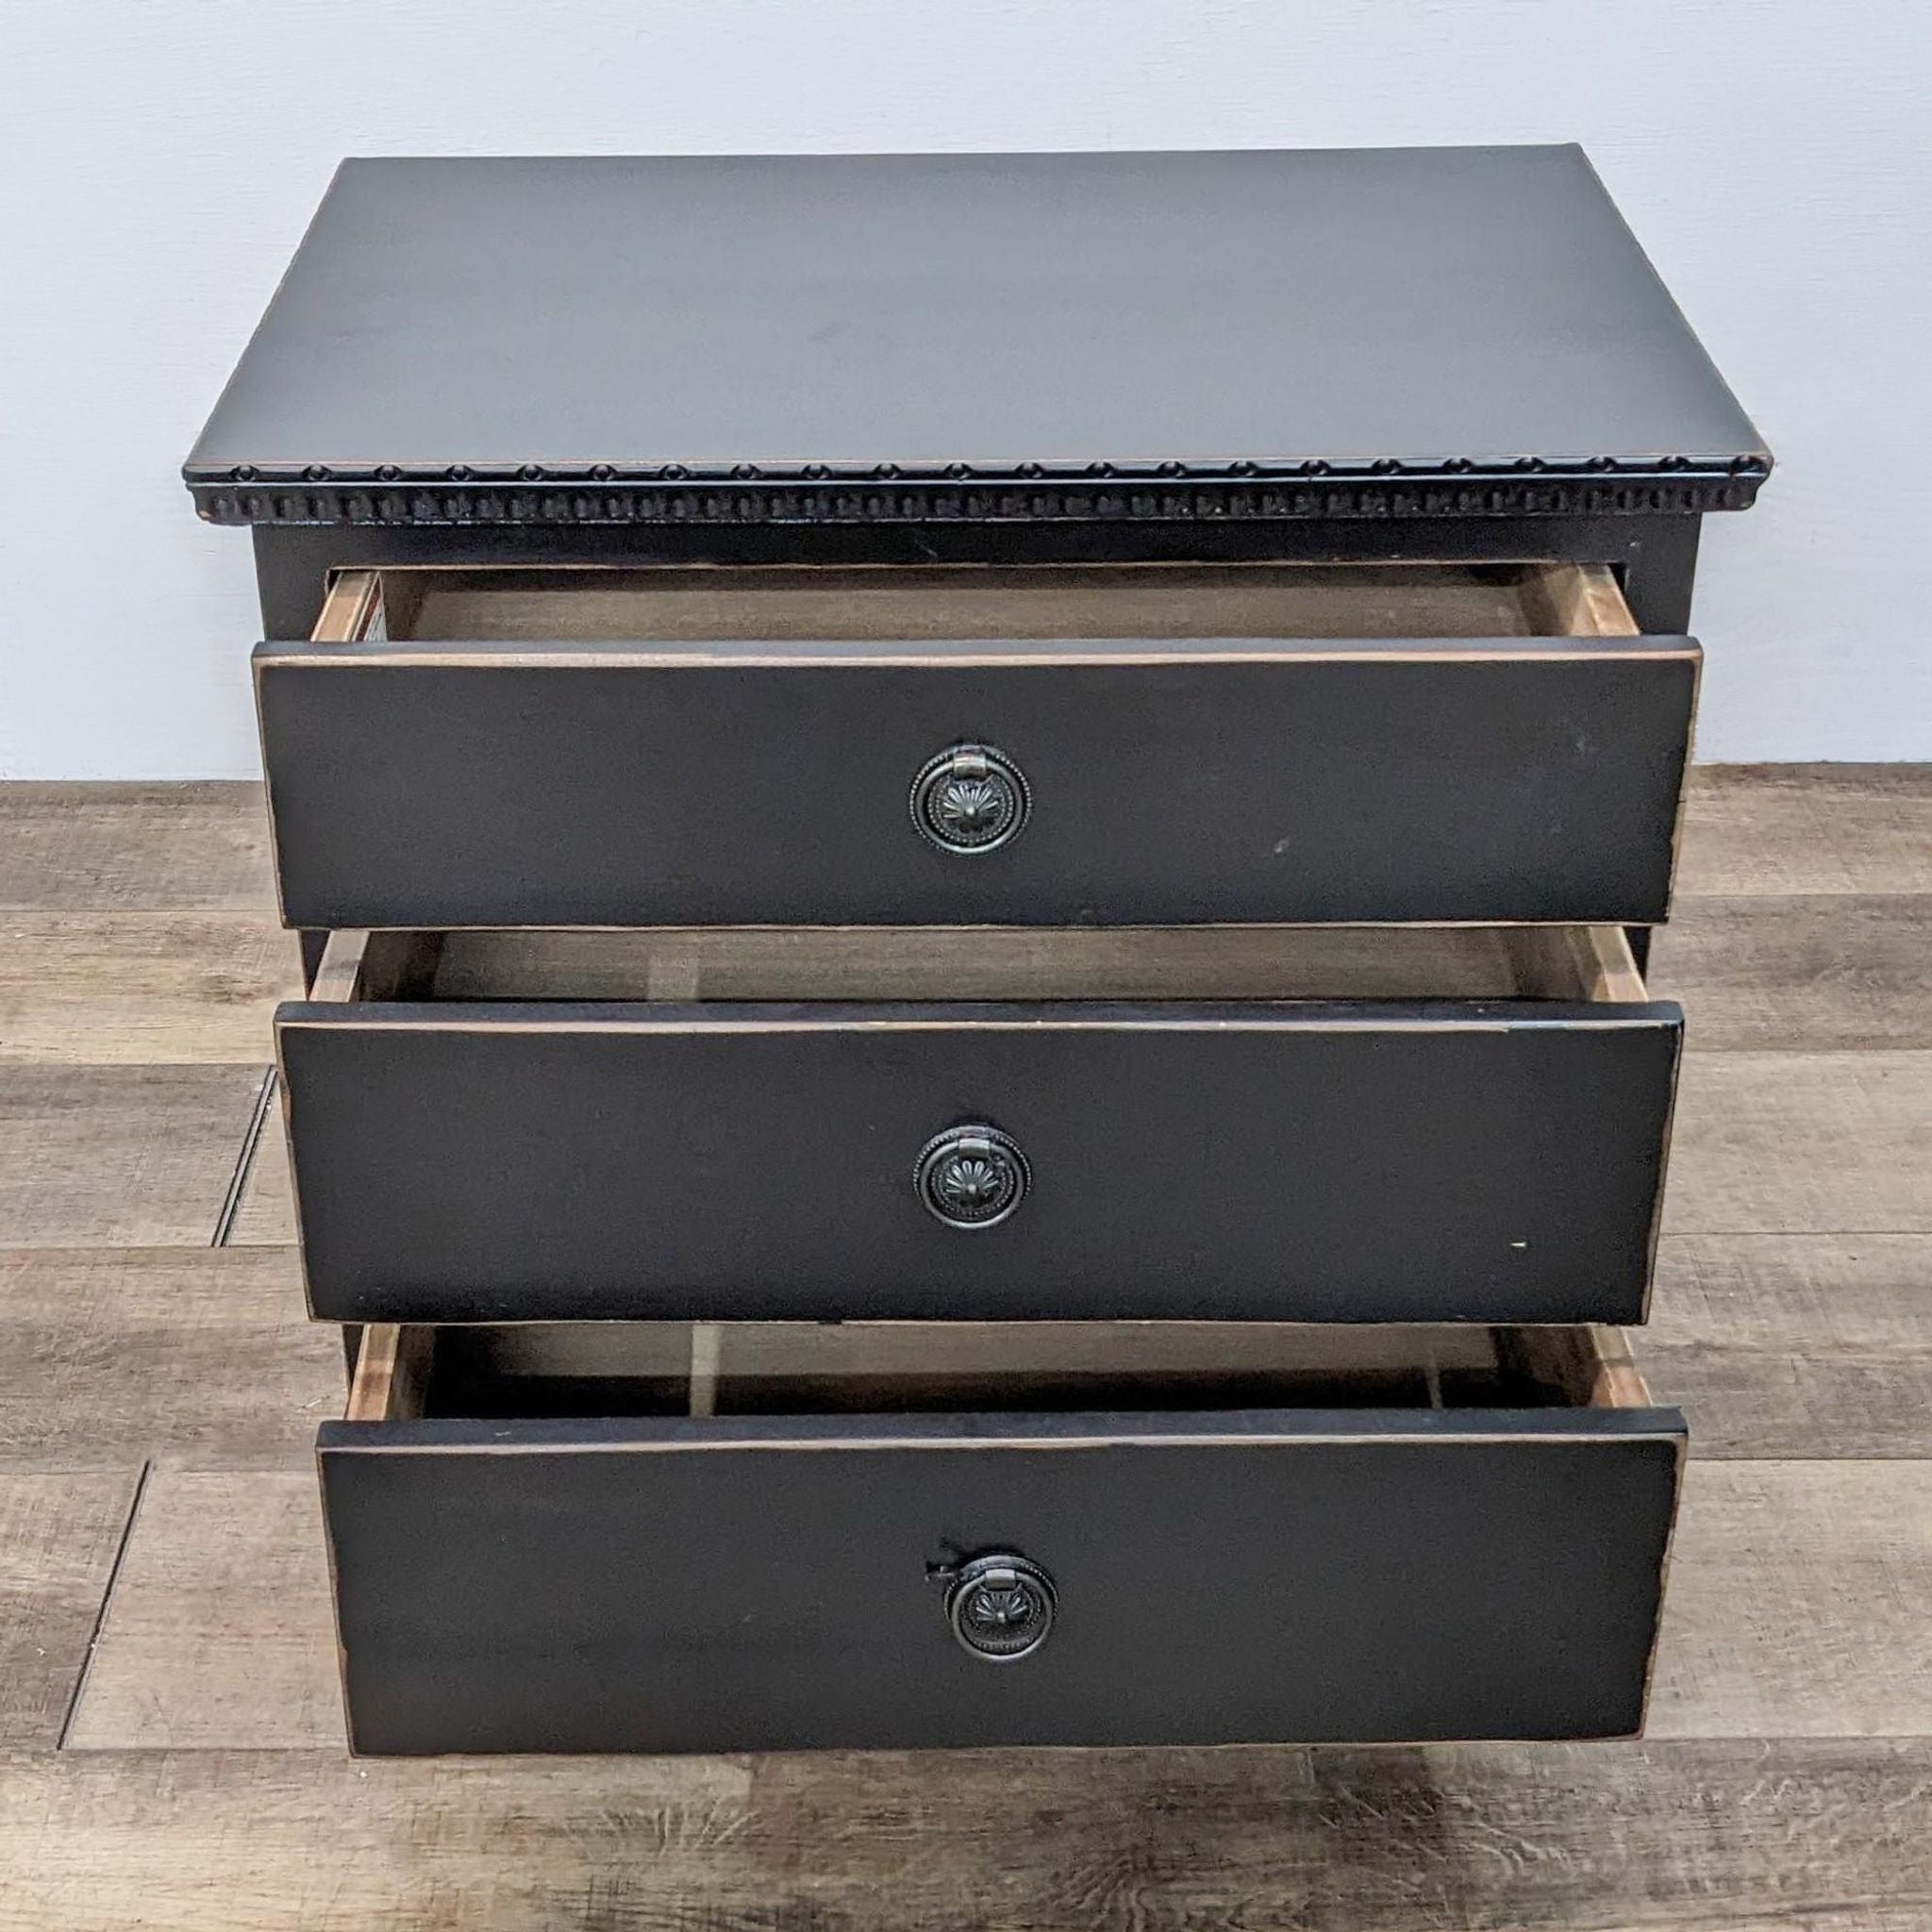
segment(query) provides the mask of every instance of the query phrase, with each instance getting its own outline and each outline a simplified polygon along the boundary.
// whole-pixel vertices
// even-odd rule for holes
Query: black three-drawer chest
[[[1094,156],[366,160],[344,163],[185,470],[204,518],[253,528],[265,637],[253,658],[282,914],[304,934],[309,986],[275,1022],[310,1311],[350,1338],[348,1406],[319,1439],[352,1744],[365,1753],[1588,1738],[1641,1727],[1685,1446],[1683,1418],[1654,1404],[1619,1335],[1646,1317],[1684,1019],[1644,986],[1648,932],[1667,917],[1701,657],[1687,630],[1702,518],[1750,505],[1770,458],[1576,148]]]

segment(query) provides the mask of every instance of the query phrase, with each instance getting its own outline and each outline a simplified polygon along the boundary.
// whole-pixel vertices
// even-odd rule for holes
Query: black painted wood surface
[[[186,466],[202,514],[234,523],[719,525],[1369,516],[1692,512],[1748,505],[1770,458],[1577,147],[1524,146],[1372,151],[808,157],[357,158],[344,162]]]
[[[919,646],[926,661],[878,664],[876,647],[791,646],[778,666],[716,647],[675,667],[621,646],[270,645],[258,652],[258,696],[284,918],[308,927],[770,924],[1097,924],[1496,921],[1647,924],[1666,916],[1699,658],[1688,640],[1364,641],[1251,651],[1197,641],[1171,648],[1172,662],[1108,662],[1108,646]],[[961,741],[991,741],[1018,762],[1034,794],[1025,830],[997,852],[963,857],[936,850],[915,832],[908,795],[927,758]]]
[[[283,1006],[277,1027],[311,1308],[324,1319],[433,1322],[620,1318],[1233,1318],[1329,1321],[1625,1322],[1642,1320],[1681,1024],[1676,1007],[1505,1002],[940,1006],[441,1003]],[[1014,1136],[1031,1165],[1031,1191],[1006,1223],[963,1232],[936,1221],[913,1191],[914,1162],[932,1135],[975,1120]]]
[[[321,1459],[355,1748],[370,1753],[624,1751],[1591,1737],[1638,1729],[1683,1443],[1674,1410],[1347,1412],[879,1418],[801,1421],[331,1424],[322,1429]],[[1049,1572],[1060,1600],[1055,1629],[1035,1656],[991,1665],[955,1644],[929,1568],[993,1548],[1022,1554]]]

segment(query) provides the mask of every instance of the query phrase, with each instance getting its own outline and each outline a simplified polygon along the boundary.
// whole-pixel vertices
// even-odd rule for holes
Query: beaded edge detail
[[[431,471],[387,465],[356,472],[322,466],[188,469],[183,475],[202,518],[218,525],[731,525],[1218,521],[1690,514],[1749,508],[1771,466],[1761,458],[1524,458],[1501,466],[1462,459],[1342,464],[1326,461],[1059,465],[1024,462],[1011,467],[875,465],[448,466]]]

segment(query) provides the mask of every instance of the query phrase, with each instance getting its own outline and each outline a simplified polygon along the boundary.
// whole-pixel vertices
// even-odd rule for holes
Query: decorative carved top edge
[[[183,475],[201,516],[223,525],[848,524],[1158,521],[1692,513],[1749,508],[1772,466],[1765,458],[1707,457],[1553,458],[1527,457],[1499,465],[1472,459],[1119,464],[919,465],[557,465],[338,468],[319,465],[190,468]]]

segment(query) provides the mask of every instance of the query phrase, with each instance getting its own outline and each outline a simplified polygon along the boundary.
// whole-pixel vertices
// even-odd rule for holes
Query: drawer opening
[[[1618,1330],[1585,1325],[1540,1328],[1346,1327],[1317,1324],[560,1324],[445,1327],[375,1324],[364,1330],[345,1419],[367,1424],[428,1419],[509,1420],[700,1416],[1381,1409],[1645,1408],[1652,1400]]]
[[[777,645],[998,641],[1002,648],[1085,640],[1183,644],[1194,641],[1616,638],[1639,633],[1611,567],[1558,561],[1497,564],[1153,564],[923,566],[919,565],[425,568],[344,571],[334,579],[312,638],[317,643],[422,641]]]
[[[1622,926],[1427,927],[1131,927],[1127,929],[985,927],[862,928],[652,928],[584,931],[466,930],[444,933],[336,934],[313,997],[420,1002],[1191,1000],[1448,1000],[1643,1004],[1649,995]]]

